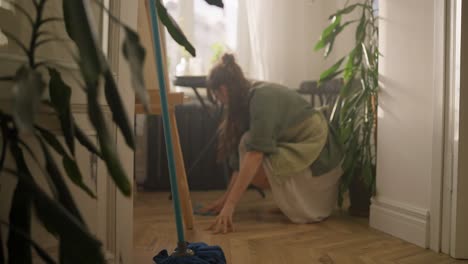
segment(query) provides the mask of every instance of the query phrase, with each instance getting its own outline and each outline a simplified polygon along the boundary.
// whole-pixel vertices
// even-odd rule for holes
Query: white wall
[[[433,143],[439,139],[434,136],[434,120],[437,114],[434,94],[443,88],[434,83],[434,41],[435,13],[434,5],[436,0],[380,0],[380,48],[383,55],[380,60],[380,80],[382,85],[379,100],[377,167],[377,193],[371,208],[371,226],[424,247],[428,246],[428,213],[431,206],[431,179],[433,170],[438,164],[433,164]]]

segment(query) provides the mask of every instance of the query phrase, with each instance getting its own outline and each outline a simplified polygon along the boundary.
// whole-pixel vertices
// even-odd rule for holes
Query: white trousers
[[[266,156],[263,161],[263,167],[268,178],[275,201],[282,212],[294,223],[310,223],[322,221],[330,215],[336,207],[338,194],[339,180],[343,172],[340,166],[323,175],[317,176],[312,176],[310,168],[294,175],[291,175],[280,182],[272,177],[272,169],[268,158]],[[241,166],[243,157],[246,151],[244,141],[249,136],[246,132],[242,138],[239,147]]]

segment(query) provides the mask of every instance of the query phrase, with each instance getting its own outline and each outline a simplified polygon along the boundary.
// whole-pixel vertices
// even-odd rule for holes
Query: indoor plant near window
[[[32,263],[32,249],[46,263],[106,263],[100,242],[90,233],[65,182],[65,176],[93,198],[95,194],[84,184],[80,169],[75,158],[75,142],[80,144],[103,160],[113,181],[121,192],[127,196],[131,196],[131,185],[118,157],[98,99],[102,88],[113,117],[112,121],[119,129],[129,147],[134,148],[133,130],[131,126],[110,67],[98,42],[89,4],[94,3],[104,8],[101,1],[75,0],[62,0],[63,17],[45,17],[45,10],[52,7],[49,0],[32,0],[28,2],[33,8],[33,13],[28,12],[29,8],[25,8],[14,1],[6,0],[16,11],[17,15],[23,16],[31,25],[31,33],[29,43],[24,43],[12,33],[2,29],[11,44],[16,45],[23,51],[26,59],[13,76],[0,76],[0,82],[13,92],[12,109],[0,109],[0,171],[3,177],[13,176],[17,181],[11,202],[8,221],[1,221],[1,225],[8,228],[8,238],[6,242],[8,253],[4,255],[2,237],[0,233],[0,263],[4,263],[7,254],[9,263]],[[37,50],[52,42],[65,44],[65,40],[45,28],[50,23],[56,23],[63,26],[76,47],[72,52],[81,73],[80,80],[82,87],[71,87],[65,82],[53,61],[41,60],[37,57]],[[139,100],[148,108],[149,101],[142,76],[145,51],[139,41],[138,34],[106,10],[112,22],[122,27],[125,37],[122,46],[122,52],[129,65],[132,76],[132,85]],[[70,100],[73,90],[80,88],[86,93],[88,117],[97,133],[98,146],[87,138],[75,121],[71,109]],[[59,240],[59,258],[55,259],[37,243],[33,241],[31,234],[31,220],[34,213],[45,229]],[[161,3],[157,1],[157,9],[161,21],[175,40],[187,49],[190,54],[195,55],[195,50]],[[51,130],[38,124],[34,118],[40,109],[55,117],[65,140],[63,145]],[[52,191],[50,195],[41,187],[32,172],[36,165],[42,169],[38,176],[44,177]],[[223,7],[222,0],[206,0],[210,4]],[[12,166],[6,168],[5,161],[8,155],[12,159]],[[39,145],[40,153],[35,153],[30,144]],[[34,143],[29,143],[24,140],[24,135],[34,139]],[[60,156],[61,165],[53,158],[54,152]],[[26,161],[29,156],[38,164],[31,164]],[[39,156],[45,157],[45,165],[40,161]]]
[[[375,194],[376,176],[376,137],[378,90],[379,86],[378,79],[378,62],[380,54],[378,47],[378,26],[374,8],[374,0],[365,0],[359,3],[347,5],[330,16],[331,24],[323,31],[320,39],[316,45],[315,50],[324,49],[324,55],[327,59],[333,50],[334,44],[341,32],[352,25],[355,25],[355,41],[351,50],[331,67],[322,73],[320,77],[320,83],[342,76],[344,81],[343,85],[330,117],[331,126],[337,131],[338,138],[344,149],[344,158],[343,165],[344,173],[342,177],[339,192],[339,205],[343,204],[343,196],[349,189],[350,199],[350,213],[354,215],[368,215],[371,195]],[[343,21],[348,17],[358,12],[359,18],[354,20]]]

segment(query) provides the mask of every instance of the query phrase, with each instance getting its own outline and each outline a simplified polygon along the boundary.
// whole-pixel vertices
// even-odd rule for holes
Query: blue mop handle
[[[176,225],[178,238],[178,242],[185,242],[180,201],[177,183],[172,140],[171,127],[169,117],[169,112],[166,93],[166,87],[163,68],[162,56],[157,13],[155,0],[149,0],[149,3],[151,15],[151,21],[153,34],[152,35],[153,39],[155,59],[158,73],[158,77],[162,110],[163,123],[169,169],[171,190],[172,192],[172,196],[175,213]]]

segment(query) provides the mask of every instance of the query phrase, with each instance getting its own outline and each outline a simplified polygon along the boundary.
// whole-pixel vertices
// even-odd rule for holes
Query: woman
[[[321,176],[312,175],[311,167],[318,158],[327,141],[328,124],[321,112],[312,108],[309,103],[294,91],[276,84],[262,82],[250,83],[244,76],[241,69],[231,54],[224,54],[220,62],[214,66],[208,77],[208,91],[227,107],[227,114],[220,127],[219,154],[220,159],[230,158],[230,163],[235,169],[226,193],[212,204],[199,211],[205,213],[219,213],[211,228],[216,233],[234,231],[232,217],[236,206],[250,183],[263,188],[270,187],[279,209],[294,223],[308,223],[320,221],[328,217],[335,208],[341,167],[337,166]]]

